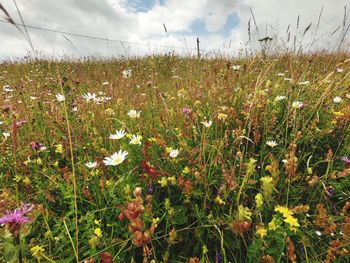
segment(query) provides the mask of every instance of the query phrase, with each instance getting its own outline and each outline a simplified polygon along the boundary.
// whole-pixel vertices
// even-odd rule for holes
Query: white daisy
[[[138,111],[134,109],[130,110],[127,114],[130,118],[135,119],[140,117],[140,115],[141,111]]]
[[[207,128],[211,127],[213,122],[212,120],[206,121],[208,120],[200,122]]]
[[[333,98],[333,102],[336,103],[340,103],[342,100],[342,98],[338,96],[337,96]]]
[[[3,132],[2,134],[5,139],[9,137],[10,137],[11,134],[8,132]]]
[[[63,94],[59,93],[55,95],[57,100],[60,102],[61,102],[65,101],[65,96]]]
[[[280,96],[276,96],[274,100],[275,101],[277,101],[275,102],[283,100],[287,99],[287,97],[282,95],[278,95]]]
[[[105,157],[103,161],[106,166],[116,166],[122,163],[125,159],[128,154],[128,152],[120,150],[118,151],[120,152],[115,152],[115,153],[108,157]]]
[[[278,145],[279,144],[275,141],[274,141],[270,140],[272,141],[267,141],[266,144],[271,147],[273,148],[274,147]]]
[[[87,162],[86,164],[85,162],[85,166],[91,169],[95,168],[97,166],[97,162]]]
[[[123,78],[130,78],[132,75],[132,70],[131,69],[127,69],[122,72]]]
[[[304,104],[300,101],[295,101],[292,103],[292,107],[295,109],[301,109],[299,108],[303,107]]]
[[[180,151],[177,149],[171,149],[169,153],[169,156],[172,158],[176,158],[179,154]]]
[[[116,130],[116,133],[114,134],[110,134],[109,139],[116,140],[118,140],[124,137],[126,134],[124,130]]]
[[[134,135],[136,134],[132,135],[132,136],[130,140],[130,144],[137,144],[141,145],[142,136],[140,135]]]
[[[96,95],[97,94],[93,93],[88,92],[88,93],[82,95],[82,98],[84,98],[86,102],[94,101],[96,99]]]

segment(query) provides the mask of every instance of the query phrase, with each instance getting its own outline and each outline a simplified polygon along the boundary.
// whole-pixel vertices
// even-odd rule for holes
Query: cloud
[[[344,12],[343,8],[348,0],[263,0],[222,0],[218,1],[208,0],[149,0],[145,1],[133,0],[41,0],[21,1],[17,1],[26,24],[62,31],[115,40],[122,40],[122,42],[96,40],[30,28],[28,29],[35,48],[44,54],[60,56],[78,56],[95,55],[105,57],[119,55],[141,55],[156,52],[172,51],[174,46],[177,53],[195,54],[196,37],[200,36],[201,49],[236,55],[247,49],[260,49],[257,39],[267,36],[273,37],[274,46],[277,42],[285,48],[291,49],[295,48],[316,49],[336,47],[341,39],[341,34],[345,29],[341,26]],[[25,55],[30,49],[28,44],[17,30],[11,25],[4,23],[0,23],[0,58]],[[1,1],[16,21],[20,22],[12,0]],[[317,28],[318,18],[323,5],[323,10],[320,22]],[[251,9],[256,19],[257,30],[252,18]],[[310,29],[304,34],[305,28],[312,23]],[[248,20],[250,24],[250,43],[248,32]],[[338,31],[332,37],[331,34],[339,27]],[[295,26],[299,15],[299,26]],[[164,29],[163,22],[167,29],[166,33]],[[227,26],[228,22],[235,23]]]

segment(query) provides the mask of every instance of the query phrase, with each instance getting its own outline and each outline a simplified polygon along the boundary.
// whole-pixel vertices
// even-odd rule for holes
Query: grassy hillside
[[[168,56],[129,60],[68,62],[35,61],[24,63],[5,63],[0,65],[0,107],[0,225],[0,261],[23,262],[261,262],[350,262],[350,141],[349,132],[350,110],[350,61],[347,54],[319,54],[307,56],[282,55],[274,57],[257,57],[239,60],[207,59],[201,60]]]

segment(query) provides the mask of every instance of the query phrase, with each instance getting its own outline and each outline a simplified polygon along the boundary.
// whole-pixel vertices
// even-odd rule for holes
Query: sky
[[[219,55],[239,56],[262,50],[300,50],[304,51],[349,49],[350,33],[345,34],[350,22],[350,5],[344,10],[348,0],[143,0],[16,0],[20,12],[26,25],[58,31],[54,32],[36,28],[26,27],[37,56],[45,56],[54,58],[91,56],[95,57],[138,56],[172,52],[183,55],[196,55],[197,36],[200,41],[200,52],[202,56]],[[22,57],[33,53],[29,43],[13,25],[0,21],[0,59],[13,59]],[[15,22],[22,23],[12,0],[0,0]],[[272,37],[271,41],[257,41],[266,37]],[[5,15],[0,9],[0,19],[4,20]],[[69,34],[69,33],[89,36],[83,37]]]

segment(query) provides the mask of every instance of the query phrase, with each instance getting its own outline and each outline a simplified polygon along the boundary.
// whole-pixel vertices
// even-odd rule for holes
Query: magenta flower
[[[33,150],[39,150],[42,146],[43,148],[43,144],[37,141],[34,141],[30,143],[31,146]]]
[[[30,222],[30,219],[24,215],[29,212],[33,209],[34,205],[30,204],[23,204],[22,207],[16,209],[12,211],[8,212],[3,216],[0,219],[0,224],[24,224]]]
[[[185,108],[182,108],[182,113],[189,115],[191,114],[191,109],[187,107],[183,107]]]
[[[350,160],[349,157],[344,157],[346,156],[340,158],[340,159],[347,164],[350,164]]]

